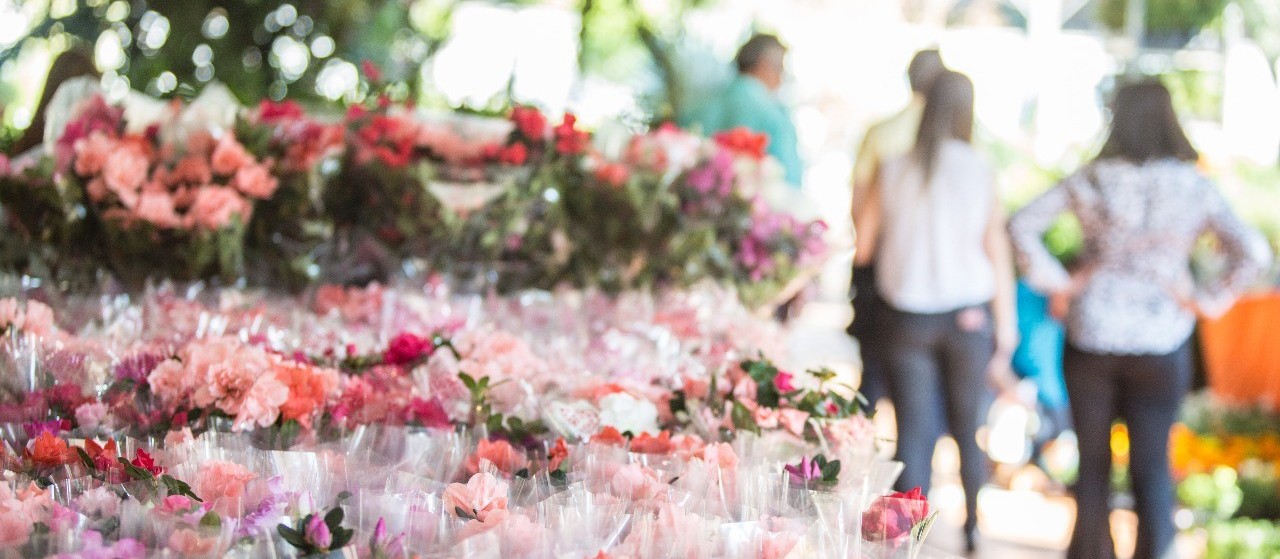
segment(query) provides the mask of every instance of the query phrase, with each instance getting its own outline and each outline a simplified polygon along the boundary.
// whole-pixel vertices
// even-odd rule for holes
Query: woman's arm
[[[1008,229],[1010,240],[1017,257],[1017,264],[1028,283],[1042,293],[1053,293],[1071,289],[1071,275],[1048,250],[1043,240],[1045,234],[1059,216],[1069,209],[1070,198],[1065,184],[1076,177],[1071,177],[1042,194],[1016,213],[1009,221]]]
[[[1205,204],[1207,211],[1205,230],[1214,234],[1219,241],[1226,258],[1226,270],[1222,277],[1197,295],[1195,303],[1201,313],[1213,317],[1226,313],[1237,297],[1250,287],[1270,266],[1272,258],[1271,250],[1263,236],[1240,219],[1232,210],[1226,200],[1213,185],[1208,184]]]
[[[872,180],[867,190],[861,207],[855,208],[854,223],[856,238],[854,263],[858,266],[870,265],[874,261],[883,215],[881,199],[881,191],[878,180]]]
[[[997,352],[1011,356],[1018,343],[1018,328],[1016,308],[1016,289],[1013,257],[1002,208],[997,200],[993,205],[984,240],[985,249],[995,272],[996,292],[993,302],[993,309],[997,347]]]

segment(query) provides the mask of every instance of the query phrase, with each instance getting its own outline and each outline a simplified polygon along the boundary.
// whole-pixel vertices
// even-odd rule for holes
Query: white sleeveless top
[[[924,174],[911,156],[897,157],[884,164],[881,183],[882,225],[875,259],[878,290],[890,306],[902,311],[925,314],[942,313],[989,302],[995,296],[995,272],[983,243],[996,194],[992,169],[969,143],[949,139],[940,148],[929,186],[924,184]]]

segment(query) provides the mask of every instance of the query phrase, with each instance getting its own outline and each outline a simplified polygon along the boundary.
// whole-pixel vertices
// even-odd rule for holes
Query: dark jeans
[[[904,463],[905,468],[897,483],[898,490],[904,491],[918,486],[928,492],[931,483],[933,455],[939,435],[948,431],[957,442],[960,452],[961,477],[966,499],[966,531],[976,527],[978,492],[989,476],[987,458],[977,444],[976,433],[983,422],[988,393],[985,372],[995,352],[990,310],[986,307],[939,314],[917,314],[898,311],[886,306],[889,379],[898,428],[896,459]],[[960,324],[960,313],[976,311],[984,312],[986,320],[965,330]]]
[[[1155,559],[1164,555],[1173,543],[1176,532],[1172,517],[1174,506],[1174,488],[1168,456],[1169,433],[1192,377],[1191,345],[1190,341],[1174,352],[1163,355],[1115,355],[1090,353],[1068,345],[1064,355],[1065,379],[1080,450],[1079,478],[1074,489],[1077,501],[1077,519],[1068,553],[1068,559],[1109,559],[1115,556],[1109,525],[1112,460],[1110,435],[1113,423],[1118,419],[1126,424],[1130,441],[1129,470],[1138,521],[1135,559]]]
[[[873,408],[878,400],[889,396],[887,367],[885,361],[885,346],[886,340],[884,325],[885,304],[876,289],[874,265],[853,266],[851,291],[853,312],[853,318],[845,332],[858,340],[862,370],[859,391],[868,401]]]

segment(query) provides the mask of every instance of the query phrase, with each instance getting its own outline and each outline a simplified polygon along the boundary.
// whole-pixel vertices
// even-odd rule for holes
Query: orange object
[[[1215,320],[1201,320],[1200,334],[1210,389],[1217,396],[1229,402],[1244,405],[1260,405],[1275,410],[1280,410],[1280,292],[1271,292],[1246,297],[1240,301],[1224,316]]]

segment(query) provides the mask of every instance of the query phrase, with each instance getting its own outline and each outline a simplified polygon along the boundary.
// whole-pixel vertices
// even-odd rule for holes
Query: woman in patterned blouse
[[[1064,372],[1080,449],[1080,466],[1075,492],[1078,506],[1077,521],[1068,554],[1069,559],[1111,558],[1115,555],[1108,522],[1111,472],[1110,429],[1116,419],[1126,422],[1130,438],[1130,472],[1139,524],[1135,559],[1172,556],[1174,493],[1168,461],[1168,435],[1192,376],[1190,340],[1197,315],[1221,315],[1267,266],[1271,255],[1263,238],[1240,221],[1209,179],[1196,170],[1197,155],[1179,124],[1167,88],[1152,79],[1122,87],[1115,97],[1110,136],[1096,159],[1024,208],[1009,221],[1019,265],[1033,286],[1051,295],[1051,312],[1066,323],[1068,342],[1064,357]],[[1076,215],[1085,233],[1081,265],[1069,273],[1047,250],[1041,238],[1052,223],[1064,211]],[[1190,253],[1203,233],[1215,234],[1227,257],[1227,270],[1214,284],[1197,288],[1190,273]]]

